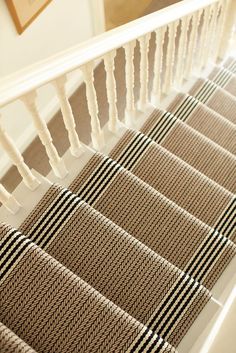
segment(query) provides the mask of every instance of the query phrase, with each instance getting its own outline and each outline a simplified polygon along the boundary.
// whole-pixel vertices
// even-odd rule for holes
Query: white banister
[[[29,168],[25,163],[23,157],[15,145],[10,137],[4,129],[0,123],[0,143],[2,147],[12,162],[17,168],[19,172],[22,177],[25,184],[30,190],[35,190],[40,184],[40,183],[37,179],[32,173]]]
[[[0,201],[5,208],[13,214],[16,214],[19,210],[21,207],[21,206],[18,202],[13,195],[12,195],[6,190],[2,184],[0,184]]]
[[[142,111],[147,107],[149,101],[148,92],[149,72],[149,62],[148,57],[149,47],[149,43],[151,35],[150,33],[146,34],[146,35],[139,38],[138,39],[140,47],[140,93],[138,105],[138,109]]]
[[[61,76],[78,68],[95,59],[105,55],[109,51],[122,47],[127,43],[167,25],[195,12],[212,4],[220,0],[185,0],[172,5],[159,11],[143,17],[110,31],[104,33],[55,56],[44,61],[36,64],[8,78],[1,80],[0,87],[0,107],[45,84],[50,82]]]
[[[81,154],[81,143],[80,143],[78,135],[76,131],[76,126],[74,117],[71,106],[66,94],[66,90],[65,87],[67,80],[65,76],[62,76],[53,82],[53,84],[56,90],[57,96],[59,100],[60,105],[65,127],[68,133],[68,136],[70,144],[70,150],[72,155],[78,158]]]
[[[175,57],[175,40],[178,23],[177,21],[173,22],[168,25],[168,44],[166,57],[165,72],[164,78],[163,87],[162,89],[164,94],[168,94],[169,93],[172,86],[173,80],[173,69]]]
[[[51,135],[46,123],[39,113],[36,104],[36,98],[37,96],[35,90],[25,96],[21,97],[21,99],[31,114],[37,133],[42,143],[45,147],[47,154],[49,158],[49,162],[56,176],[60,178],[64,178],[67,174],[67,171],[63,161],[60,157],[54,145],[53,144]]]
[[[192,21],[192,28],[190,33],[189,44],[186,57],[187,57],[186,63],[184,71],[184,77],[187,78],[192,74],[196,63],[195,57],[197,48],[198,40],[198,34],[199,26],[203,10],[200,10],[193,14]]]
[[[83,74],[84,79],[86,86],[86,91],[87,103],[89,112],[91,119],[91,137],[93,145],[95,149],[100,150],[104,145],[104,135],[102,130],[101,129],[100,122],[98,116],[98,105],[95,87],[94,86],[94,76],[93,72],[94,64],[93,62],[89,62],[89,63],[80,68]]]
[[[175,83],[178,87],[182,85],[184,77],[184,72],[186,61],[187,46],[188,38],[188,33],[191,17],[192,16],[185,16],[185,17],[181,19],[181,28],[179,44],[178,49],[178,56],[176,68],[175,77]]]
[[[161,82],[163,63],[163,47],[165,35],[167,29],[166,25],[165,27],[159,29],[155,31],[156,37],[156,44],[154,62],[154,74],[152,92],[151,96],[151,100],[154,105],[158,105],[160,103],[161,97]]]
[[[119,121],[118,117],[117,104],[117,99],[116,82],[114,74],[114,60],[116,55],[116,51],[115,50],[106,54],[104,58],[104,65],[106,73],[106,82],[107,96],[109,107],[109,116],[108,127],[110,131],[115,132],[116,132],[118,127]]]
[[[125,71],[126,93],[126,101],[125,118],[125,122],[127,126],[132,126],[132,123],[136,113],[135,103],[134,96],[134,51],[136,44],[136,40],[135,40],[124,45],[125,55]]]

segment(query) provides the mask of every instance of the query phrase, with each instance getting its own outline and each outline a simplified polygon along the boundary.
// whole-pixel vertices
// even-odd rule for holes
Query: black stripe
[[[13,235],[17,233],[18,231],[15,229],[11,230],[10,231],[7,235],[7,236],[4,241],[0,244],[0,249],[4,247],[12,236]]]
[[[58,224],[55,230],[56,231],[52,233],[50,237],[49,236],[46,241],[46,238],[40,245],[41,248],[44,248],[53,237],[54,235],[65,221],[66,221],[68,217],[71,213],[81,202],[81,201],[79,198],[74,204],[73,208],[68,210],[66,214],[65,212],[65,215]],[[55,220],[54,225],[56,222]]]
[[[162,130],[158,129],[156,134],[152,137],[154,141],[158,141],[159,144],[164,138],[165,138],[168,133],[178,120],[178,118],[171,114],[172,115],[167,116],[167,127],[165,127],[164,126]],[[162,136],[161,141],[159,138],[160,136],[166,128],[167,128],[164,135]],[[158,132],[159,130],[159,134]],[[149,134],[148,135],[149,137]]]
[[[155,348],[155,345],[160,342],[158,340],[157,338],[155,342],[153,342],[153,343],[149,348],[147,351],[147,353],[152,353],[154,348]],[[163,340],[162,341],[159,345],[160,346],[156,348],[155,351],[156,352],[160,352],[166,342]]]
[[[16,244],[15,245],[12,249],[8,254],[4,261],[2,262],[1,267],[2,269],[5,266],[12,256],[24,241],[29,241],[31,242],[28,238],[24,237],[23,238],[22,235],[19,235],[17,239],[18,241],[20,237],[22,237],[18,243]],[[15,255],[14,259],[16,257]],[[18,258],[18,255],[17,256]]]
[[[41,237],[42,227],[45,228],[45,227],[47,223],[51,221],[54,216],[59,212],[60,215],[60,213],[62,205],[61,205],[60,201],[64,201],[64,202],[71,198],[72,197],[74,198],[78,196],[72,194],[70,191],[67,190],[66,189],[57,201],[57,207],[53,208],[53,209],[50,207],[51,212],[49,214],[49,209],[47,212],[47,220],[45,216],[40,222],[40,224],[34,229],[33,234],[32,238],[31,236],[32,241],[37,241],[37,237],[40,235]],[[64,200],[63,199],[63,197],[66,193],[67,191],[68,193]],[[30,231],[29,234],[33,232],[32,231]],[[46,222],[46,224],[44,224],[42,224]]]
[[[39,228],[41,225],[45,220],[51,212],[55,210],[55,198],[48,208],[45,214],[43,214],[43,217],[38,221],[40,221],[40,225]],[[57,200],[58,205],[61,200],[62,200],[63,196],[69,191],[66,189],[65,188]],[[30,229],[30,233],[33,232],[34,232],[34,226],[31,231]]]
[[[179,107],[180,109],[182,105],[182,110],[178,114],[175,110],[173,114],[178,118],[183,121],[185,121],[198,105],[200,102],[195,98],[191,96],[187,96],[185,108],[183,105],[184,101]]]
[[[190,295],[188,299],[184,305],[181,309],[178,315],[178,319],[180,317],[184,310],[186,306],[197,292],[200,286],[200,284],[194,281],[191,282],[189,288],[185,288],[186,284],[187,283],[183,283],[183,284],[179,291],[173,295],[169,304],[165,309],[161,316],[155,324],[154,321],[156,320],[152,320],[154,326],[149,327],[160,334],[163,328],[166,324],[166,322],[170,321],[173,313],[176,309],[176,305],[175,303],[181,293],[182,293],[183,298],[182,296],[181,300],[177,303],[178,307],[182,304],[195,285],[196,285],[196,287]],[[177,319],[177,317],[175,317],[175,318],[171,323],[170,328],[166,329],[166,333],[162,336],[164,339],[171,329],[171,325],[173,325]],[[156,319],[160,313],[160,311],[155,315]],[[162,326],[158,328],[159,325],[163,325]],[[164,318],[166,320],[163,322]]]
[[[225,245],[226,244],[222,244],[222,245],[218,250],[214,257],[217,258],[223,249],[224,249]],[[204,277],[206,273],[203,272],[199,277],[199,282],[201,282],[201,281],[203,277],[203,275]],[[199,270],[197,274],[198,275],[199,274]]]
[[[192,293],[192,296],[186,300],[182,307],[181,306],[181,310],[178,313],[178,317],[176,317],[176,321],[175,319],[176,322],[178,318],[184,311],[191,301],[193,297],[197,292],[200,286],[200,285],[198,282],[195,289],[195,293]],[[163,338],[165,338],[167,336],[171,329],[171,327],[167,329],[166,329],[163,334]],[[163,325],[164,326],[166,325],[167,321],[167,319]],[[173,323],[172,324],[173,326]]]
[[[201,271],[202,272],[202,276],[207,274],[208,269],[210,268],[212,263],[213,263],[217,256],[218,255],[214,254],[215,250],[219,247],[220,251],[222,251],[224,247],[228,244],[228,240],[226,237],[222,242],[220,238],[220,240],[218,244],[217,242],[211,250],[210,254],[206,256],[207,255],[203,254],[202,255],[191,271],[189,273],[190,277],[197,267],[202,261],[204,258],[204,262],[201,265],[201,266],[198,270],[194,276],[195,279],[199,281],[200,281],[198,275]],[[219,250],[217,250],[217,254],[219,254]],[[211,248],[211,245],[209,245],[208,248]],[[204,271],[204,266],[206,267]],[[207,260],[212,259],[209,261]]]
[[[166,128],[166,124],[167,124],[169,120],[167,118],[172,115],[171,114],[170,112],[165,112],[160,118],[154,125],[153,128],[149,131],[148,136],[153,139],[153,136],[156,136],[160,128],[160,127],[165,128]]]
[[[145,136],[143,136],[142,139],[142,143],[140,146],[139,150],[137,150],[136,154],[135,154],[128,159],[128,155],[127,158],[127,162],[125,163],[124,161],[123,167],[131,171],[135,164],[138,160],[145,152],[153,141],[147,137]],[[119,163],[119,159],[117,162]],[[132,160],[132,164],[131,162]],[[129,164],[131,165],[128,165]]]
[[[190,280],[191,279],[188,279],[186,274],[182,274],[185,276],[180,277],[177,281],[173,288],[171,290],[167,297],[161,305],[157,312],[153,317],[149,324],[150,329],[154,323],[155,322],[157,317],[165,307],[168,303],[168,308],[170,307],[171,303],[169,303],[169,302],[172,297],[176,292],[178,290],[179,295],[183,290],[186,285]],[[187,283],[186,281],[187,278]]]
[[[21,249],[19,253],[15,256],[6,268],[0,275],[0,279],[1,281],[4,277],[14,264],[21,255],[30,244],[32,244],[29,240]]]
[[[91,174],[89,179],[83,185],[83,186],[80,191],[80,195],[85,191],[87,187],[91,182],[92,181],[94,181],[93,184],[90,185],[90,187],[94,187],[93,186],[97,181],[99,178],[99,173],[102,172],[102,168],[105,166],[107,167],[106,163],[111,164],[111,159],[110,161],[109,157],[105,156],[103,160],[97,167],[93,173]]]
[[[208,238],[205,239],[206,241],[202,243],[200,247],[194,257],[191,261],[188,266],[185,270],[187,271],[185,272],[189,272],[192,266],[193,264],[194,266],[195,261],[199,261],[197,259],[204,249],[205,253],[209,252],[208,251],[215,242],[217,238],[217,242],[219,239],[221,243],[222,240],[219,235],[218,236],[215,240],[214,235],[215,231],[213,230],[212,234],[210,234]],[[216,234],[218,234],[219,233],[217,231]],[[209,243],[208,245],[206,244]]]
[[[142,341],[147,335],[150,331],[147,327],[144,332],[140,337],[138,340],[135,344],[131,351],[131,353],[135,353],[136,350],[141,343]]]
[[[193,97],[189,95],[187,95],[183,100],[181,103],[173,113],[174,115],[180,119],[181,119],[181,117],[185,114],[186,110],[187,109],[193,104],[191,103],[195,103]],[[195,101],[198,102],[196,99],[195,97]]]
[[[10,236],[9,242],[5,250],[2,250],[0,254],[0,260],[3,259],[3,258],[8,252],[13,245],[13,244],[17,242],[18,238],[18,237],[13,238],[11,237]],[[2,245],[0,248],[1,251],[1,247],[3,249]]]
[[[157,336],[154,340],[153,345],[154,343],[154,348],[157,343],[159,346],[160,337],[154,333],[151,333],[150,337],[143,343],[142,347],[139,348],[138,353],[142,353],[148,345],[155,335],[156,336]],[[155,352],[159,352],[161,348],[160,347],[156,347]]]
[[[107,175],[109,175],[109,171],[108,174],[107,172],[104,178],[102,180],[100,184],[101,185],[106,178],[107,180],[104,185],[103,186],[105,190],[105,188],[110,182],[118,173],[119,171],[122,167],[118,164],[115,166],[114,165],[114,170],[113,172],[108,179],[107,179]],[[93,198],[89,200],[84,199],[86,202],[92,205],[95,202],[99,195],[99,192],[96,193],[98,194],[95,194]]]
[[[136,132],[136,134],[135,138],[131,140],[127,147],[123,150],[122,151],[120,155],[119,154],[119,159],[116,161],[119,161],[126,156],[127,152],[133,152],[138,145],[140,141],[139,139],[143,134],[140,132]],[[129,148],[133,147],[132,148],[132,149]]]

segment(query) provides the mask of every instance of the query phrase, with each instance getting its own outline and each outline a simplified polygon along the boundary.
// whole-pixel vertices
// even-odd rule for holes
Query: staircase
[[[236,5],[234,0],[185,0],[101,35],[81,45],[17,74],[0,84],[0,105],[4,107],[19,99],[31,115],[35,130],[45,150],[48,161],[45,165],[46,177],[26,164],[22,155],[7,132],[0,125],[0,144],[23,179],[13,192],[6,189],[7,177],[0,186],[0,296],[1,300],[0,321],[0,352],[56,352],[110,353],[115,352],[145,352],[214,353],[211,342],[221,334],[219,330],[234,299],[236,280],[236,67],[235,43]],[[64,121],[64,129],[69,147],[61,157],[38,107],[37,94],[39,87],[50,83],[60,105],[61,113],[56,118]],[[78,69],[82,72],[84,84],[72,98],[67,95],[67,74]],[[84,121],[87,138],[76,128],[78,117],[73,106],[79,97],[82,88],[85,94],[79,118]],[[235,349],[224,336],[220,342],[223,352],[231,353]],[[99,82],[98,70],[103,70],[106,80]]]

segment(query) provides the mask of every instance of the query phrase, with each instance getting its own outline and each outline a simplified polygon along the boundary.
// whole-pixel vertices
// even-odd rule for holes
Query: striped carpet
[[[4,223],[0,223],[0,352],[45,353],[81,352],[86,353],[177,352],[177,348],[195,321],[213,297],[211,291],[235,256],[236,248],[236,60],[230,57],[223,66],[215,66],[207,79],[198,79],[188,93],[178,93],[166,110],[157,109],[153,111],[139,131],[126,128],[119,140],[108,155],[96,151],[68,188],[53,184],[18,229]]]

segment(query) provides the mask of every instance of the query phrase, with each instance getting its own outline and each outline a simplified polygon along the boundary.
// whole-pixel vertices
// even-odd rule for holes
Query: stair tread
[[[8,244],[16,240],[18,251],[20,250],[20,240],[25,246],[20,258],[16,259],[17,251],[10,254],[12,262],[8,275],[1,280],[1,292],[4,299],[1,306],[1,316],[5,325],[6,325],[35,349],[41,352],[57,352],[63,350],[69,352],[79,351],[84,352],[124,352],[140,338],[140,347],[144,346],[145,342],[156,343],[151,351],[156,353],[161,345],[165,352],[176,351],[160,338],[149,331],[144,326],[103,296],[79,277],[62,265],[36,245],[31,242],[19,232],[14,232],[6,226],[5,231],[1,225],[0,240],[6,240]],[[141,353],[145,347],[140,349]]]

